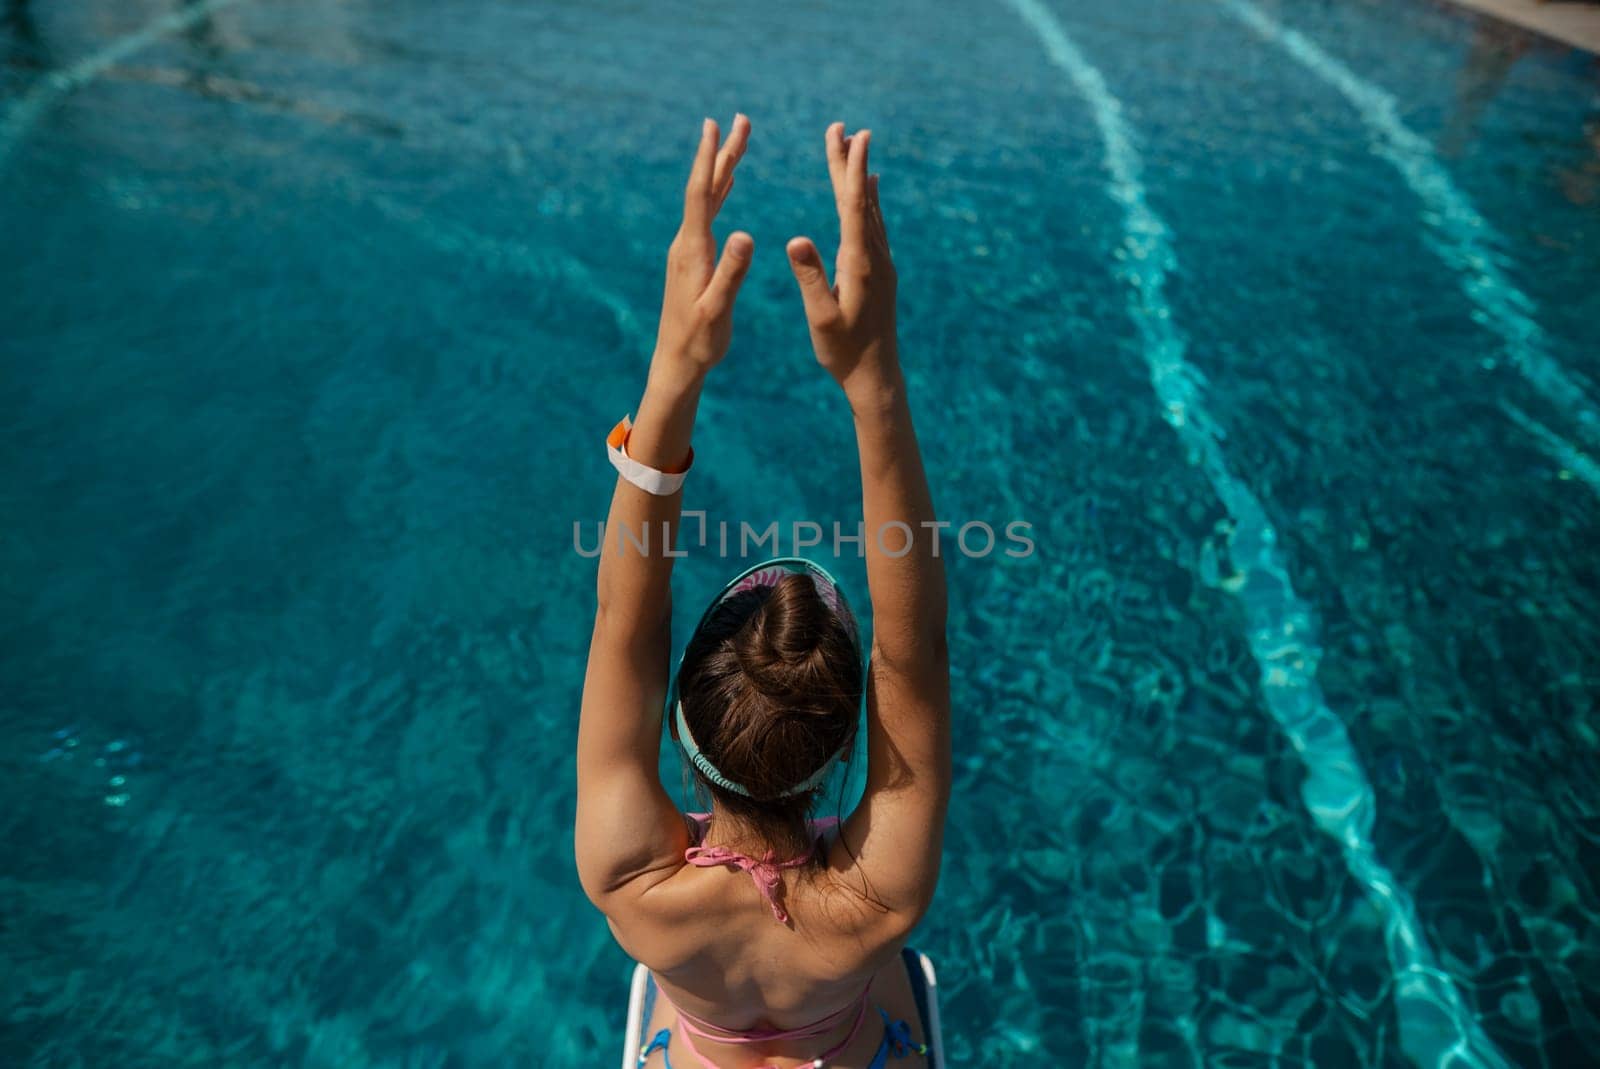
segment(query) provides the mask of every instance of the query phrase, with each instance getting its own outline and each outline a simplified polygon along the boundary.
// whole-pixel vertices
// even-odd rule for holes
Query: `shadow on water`
[[[176,35],[209,61],[220,62],[231,49],[219,30],[215,18],[210,12],[204,12]],[[204,0],[185,0],[176,7],[180,10],[190,10],[206,7]]]
[[[330,126],[340,126],[382,137],[401,137],[405,130],[398,124],[380,116],[347,112],[231,76],[222,70],[230,56],[240,50],[241,42],[236,33],[231,37],[217,19],[211,4],[204,0],[185,0],[176,6],[178,12],[193,12],[196,17],[174,35],[192,49],[192,61],[183,69],[155,67],[117,67],[112,74],[123,79],[161,85],[211,100],[254,105],[285,114],[295,115]]]
[[[1557,177],[1563,196],[1572,204],[1584,207],[1600,202],[1600,112],[1586,120],[1583,133],[1581,158],[1569,166],[1558,170]]]
[[[8,0],[0,14],[0,24],[6,37],[10,38],[6,45],[9,65],[22,69],[35,70],[50,67],[52,57],[39,30],[31,8],[31,0]]]
[[[209,100],[259,107],[270,111],[296,116],[329,126],[343,127],[383,138],[402,138],[406,132],[403,126],[383,116],[351,111],[328,106],[308,97],[299,97],[269,89],[255,83],[204,70],[130,66],[115,68],[107,77],[170,88]]]
[[[1474,29],[1470,49],[1457,78],[1452,110],[1438,139],[1438,151],[1446,158],[1459,158],[1476,135],[1479,123],[1485,109],[1504,87],[1513,67],[1532,46],[1532,36],[1525,31],[1486,19],[1477,23]]]

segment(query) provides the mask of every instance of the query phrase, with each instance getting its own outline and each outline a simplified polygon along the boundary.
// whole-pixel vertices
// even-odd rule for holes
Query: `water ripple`
[[[190,29],[221,10],[234,6],[243,0],[203,0],[154,20],[135,32],[116,39],[102,49],[68,66],[48,74],[18,100],[0,120],[0,167],[4,164],[42,115],[62,99],[103,75],[115,65],[165,37]]]
[[[1169,423],[1187,445],[1234,521],[1228,555],[1241,580],[1234,591],[1245,609],[1249,648],[1261,671],[1260,689],[1268,710],[1304,762],[1308,773],[1301,795],[1316,825],[1340,845],[1347,866],[1384,919],[1387,951],[1395,974],[1395,996],[1405,1052],[1422,1065],[1505,1066],[1429,945],[1409,895],[1378,858],[1370,838],[1376,799],[1342,721],[1325,703],[1315,675],[1321,654],[1314,612],[1292,586],[1273,525],[1261,501],[1232,471],[1223,447],[1224,433],[1201,405],[1204,377],[1185,357],[1186,342],[1175,325],[1165,293],[1168,274],[1177,264],[1168,229],[1147,203],[1141,177],[1142,163],[1118,100],[1052,14],[1036,0],[1006,0],[1035,33],[1053,64],[1062,70],[1088,104],[1103,143],[1109,195],[1123,209],[1126,254],[1116,257],[1116,272],[1130,287],[1131,305],[1155,391]]]

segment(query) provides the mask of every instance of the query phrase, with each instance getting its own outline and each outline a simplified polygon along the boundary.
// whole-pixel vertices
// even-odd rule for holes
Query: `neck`
[[[758,859],[772,851],[777,861],[788,860],[790,856],[805,853],[804,845],[786,854],[784,845],[774,843],[750,822],[720,811],[713,807],[712,815],[702,845],[709,847],[719,847]]]

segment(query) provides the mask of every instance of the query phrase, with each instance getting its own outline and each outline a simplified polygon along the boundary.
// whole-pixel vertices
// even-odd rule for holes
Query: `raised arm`
[[[681,865],[686,831],[658,777],[661,716],[669,676],[671,547],[681,513],[682,491],[662,497],[618,477],[606,526],[597,581],[598,601],[580,715],[577,778],[576,857],[580,880],[591,899],[605,911],[620,892],[644,890],[653,874],[667,875]],[[711,224],[728,192],[749,134],[749,121],[740,115],[719,152],[717,124],[707,119],[687,186],[682,224],[669,249],[662,315],[645,391],[624,448],[631,459],[662,472],[682,471],[687,462],[698,401],[707,372],[723,357],[730,341],[732,304],[751,260],[753,242],[747,233],[730,234],[718,264]]]
[[[873,616],[872,660],[868,680],[868,768],[864,800],[845,822],[844,836],[875,896],[898,918],[913,924],[930,902],[937,880],[951,776],[945,576],[934,525],[935,515],[907,400],[906,384],[899,365],[895,320],[896,278],[877,195],[877,175],[868,175],[868,130],[845,139],[842,124],[833,124],[826,133],[827,158],[840,218],[840,245],[831,289],[817,247],[807,238],[793,238],[787,249],[801,291],[817,358],[845,391],[855,424],[862,481],[866,560]]]

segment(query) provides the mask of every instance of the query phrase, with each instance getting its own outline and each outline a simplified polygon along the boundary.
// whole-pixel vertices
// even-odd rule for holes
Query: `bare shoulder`
[[[621,948],[631,957],[658,972],[671,972],[703,954],[709,934],[727,921],[724,908],[715,895],[708,902],[704,884],[695,888],[697,871],[686,864],[674,873],[616,897],[605,911],[608,926]]]
[[[769,908],[746,877],[717,870],[687,867],[638,894],[619,899],[606,917],[618,944],[632,957],[664,975],[730,960],[783,960],[786,972],[824,982],[871,971],[896,952],[920,917],[886,906],[835,840],[826,867],[785,878],[784,901],[791,918],[788,924],[775,923]]]
[[[908,930],[928,909],[936,887],[942,858],[944,826],[951,794],[950,703],[948,670],[942,655],[925,664],[904,665],[878,655],[876,644],[867,687],[867,774],[863,797],[841,826],[832,864],[848,871],[845,878],[863,889],[863,899],[886,910],[891,927],[896,919]]]
[[[849,940],[867,957],[874,958],[903,942],[925,913],[925,905],[920,896],[906,896],[898,880],[883,880],[876,866],[848,841],[841,825],[841,834],[830,843],[827,868],[817,879],[818,907],[828,929]]]

